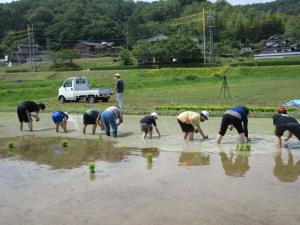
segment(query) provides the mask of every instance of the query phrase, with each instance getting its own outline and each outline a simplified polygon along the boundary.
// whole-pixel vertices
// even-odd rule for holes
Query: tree
[[[73,59],[74,59],[76,55],[74,50],[72,49],[63,49],[65,50],[55,51],[49,51],[48,54],[49,57],[53,63],[53,64],[64,63],[73,63]]]
[[[119,56],[121,60],[124,65],[133,65],[134,63],[133,58],[131,52],[126,49],[122,49],[120,53],[119,52]]]
[[[290,40],[295,42],[300,43],[300,15],[296,16],[293,16],[289,18],[286,24],[286,27],[285,34]]]
[[[168,40],[164,40],[158,41],[154,43],[150,43],[147,41],[142,42],[133,47],[133,53],[137,60],[139,64],[148,64],[154,62],[158,64],[169,64],[173,63],[174,58],[178,63],[182,63],[201,62],[202,56],[199,43],[194,39],[188,36],[182,36],[174,35],[176,36],[171,36]]]

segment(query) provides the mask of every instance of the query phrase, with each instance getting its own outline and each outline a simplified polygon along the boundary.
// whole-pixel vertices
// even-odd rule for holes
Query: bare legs
[[[216,139],[216,143],[219,144],[220,144],[223,137],[222,135],[218,134]]]
[[[244,144],[246,141],[245,133],[240,133],[239,135],[239,139],[241,144]],[[216,138],[216,143],[219,144],[220,144],[223,137],[222,135],[218,134]]]
[[[97,125],[95,124],[93,124],[92,131],[93,135],[94,134],[96,133],[96,129]],[[83,129],[83,134],[87,134],[86,133],[87,124],[84,124]]]
[[[239,135],[240,143],[243,144],[247,141],[246,140],[245,133],[240,133]]]
[[[86,130],[87,124],[84,124],[83,129],[83,134],[86,134]]]
[[[183,133],[184,135],[183,136],[184,140],[187,140],[192,141],[194,136],[194,132],[187,132]]]
[[[20,122],[19,127],[21,132],[23,129],[23,122]]]
[[[93,124],[92,131],[93,134],[95,135],[97,125],[95,124]]]
[[[64,122],[54,124],[56,125],[56,132],[59,132],[59,127],[60,125],[66,134],[67,132],[67,121],[62,121]]]

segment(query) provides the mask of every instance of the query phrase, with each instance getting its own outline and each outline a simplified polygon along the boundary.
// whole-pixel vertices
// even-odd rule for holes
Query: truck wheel
[[[104,102],[108,102],[109,100],[109,98],[102,98],[103,103]]]
[[[59,96],[59,102],[62,103],[66,102],[66,100],[64,96]]]
[[[96,100],[95,96],[89,96],[88,98],[88,102],[91,103],[95,103],[96,101]]]

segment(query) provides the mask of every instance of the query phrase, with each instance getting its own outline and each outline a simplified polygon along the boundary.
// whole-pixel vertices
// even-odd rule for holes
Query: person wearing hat
[[[61,126],[66,134],[67,132],[67,121],[69,117],[67,112],[57,111],[56,111],[52,113],[52,119],[56,126],[56,132],[59,132],[59,126]]]
[[[232,130],[234,126],[235,127],[239,134],[240,143],[244,143],[249,140],[248,139],[248,117],[249,111],[247,107],[241,106],[236,106],[229,109],[224,113],[219,133],[217,136],[216,140],[217,144],[220,144],[222,139],[226,132],[228,128],[229,126],[231,131]]]
[[[115,74],[116,83],[114,88],[113,93],[116,93],[116,100],[118,104],[118,106],[121,110],[123,107],[124,90],[124,82],[121,78],[120,74],[118,73]]]
[[[17,108],[17,113],[20,125],[19,123],[19,127],[21,132],[23,129],[23,122],[28,123],[29,129],[31,131],[33,131],[32,117],[34,117],[36,119],[37,123],[40,119],[38,115],[41,111],[44,111],[45,107],[46,106],[42,103],[40,103],[38,104],[32,101],[24,101],[18,105]]]
[[[288,136],[285,140],[284,138],[284,145],[287,146],[287,143],[290,138],[294,135],[295,136],[300,140],[300,126],[297,120],[291,116],[290,117],[287,113],[287,111],[284,107],[280,107],[277,111],[277,115],[276,113],[273,117],[273,124],[275,127],[276,144],[279,146],[283,145],[282,144],[282,142],[281,138],[286,130],[287,132],[288,130]]]
[[[144,140],[146,138],[148,133],[149,133],[149,138],[152,139],[153,129],[153,125],[156,131],[160,138],[161,135],[159,129],[157,127],[156,121],[158,118],[158,114],[156,112],[152,112],[149,116],[146,116],[140,120],[141,131],[144,132],[143,136]]]
[[[195,112],[191,111],[185,111],[178,115],[177,120],[180,126],[182,131],[184,134],[184,139],[187,139],[187,137],[189,141],[192,141],[194,136],[194,133],[198,133],[198,131],[205,140],[206,138],[207,140],[208,136],[204,134],[200,126],[200,122],[204,122],[204,121],[208,120],[209,114],[207,111],[203,111],[200,113]]]
[[[99,125],[101,128],[101,130],[104,130],[104,126],[101,120],[102,114],[102,112],[96,109],[88,109],[83,115],[83,134],[86,134],[86,131],[87,125],[93,125],[92,132],[94,134],[95,134],[97,125]]]

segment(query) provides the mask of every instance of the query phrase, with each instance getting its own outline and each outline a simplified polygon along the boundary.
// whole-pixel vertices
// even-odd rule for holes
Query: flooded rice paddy
[[[124,124],[120,126],[120,137],[116,139],[98,135],[92,135],[90,126],[86,135],[81,134],[81,119],[79,115],[73,117],[69,125],[70,133],[56,133],[49,114],[42,114],[40,123],[34,123],[34,132],[19,132],[16,114],[0,113],[0,193],[0,224],[7,225],[23,224],[38,225],[69,224],[82,225],[110,224],[147,225],[218,224],[227,225],[253,224],[280,225],[285,224],[300,225],[300,179],[300,144],[293,138],[288,149],[276,150],[274,143],[272,121],[268,119],[251,119],[249,126],[252,148],[251,152],[236,152],[237,134],[231,131],[224,138],[223,144],[219,146],[214,143],[214,138],[219,128],[220,118],[211,118],[208,123],[201,126],[211,139],[203,141],[199,136],[194,142],[189,143],[182,140],[180,130],[175,117],[160,117],[158,125],[163,135],[159,140],[155,134],[152,140],[142,141],[139,126],[139,116],[126,116]],[[89,173],[89,162],[96,162],[95,173]],[[153,163],[148,163],[146,157],[147,153],[152,153]],[[61,140],[68,140],[68,147],[61,147]],[[12,142],[15,148],[8,148],[8,142]]]

